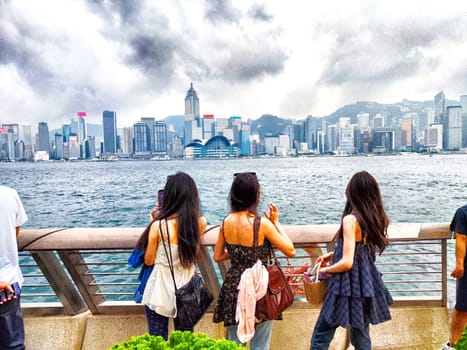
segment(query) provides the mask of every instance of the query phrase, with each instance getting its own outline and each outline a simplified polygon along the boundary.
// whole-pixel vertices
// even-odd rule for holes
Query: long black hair
[[[257,178],[256,173],[247,172],[241,173],[234,174],[234,179],[230,191],[229,196],[230,206],[231,212],[237,212],[241,211],[246,210],[250,212],[255,215],[257,215],[257,209],[259,202],[260,190],[260,186]]]
[[[188,268],[195,263],[196,257],[198,251],[200,239],[199,231],[200,203],[197,187],[193,179],[187,174],[183,172],[178,172],[174,175],[168,176],[164,191],[163,205],[152,222],[145,229],[137,243],[136,249],[144,249],[147,245],[149,233],[151,226],[155,221],[169,218],[175,216],[177,217],[178,233],[178,246],[181,265]]]
[[[379,252],[381,254],[389,243],[387,233],[387,228],[389,224],[389,220],[383,207],[382,199],[378,183],[374,177],[366,171],[361,171],[354,174],[348,184],[346,190],[346,195],[347,199],[342,216],[342,220],[346,215],[353,214],[360,225],[363,240],[367,243],[370,250],[373,253]],[[343,223],[341,219],[341,224],[335,238],[339,238],[343,236]]]

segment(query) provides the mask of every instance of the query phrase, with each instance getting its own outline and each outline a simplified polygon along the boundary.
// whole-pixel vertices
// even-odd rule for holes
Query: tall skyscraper
[[[124,153],[128,155],[133,154],[133,128],[131,127],[127,127],[123,129],[122,151]]]
[[[305,142],[307,142],[309,151],[310,150],[317,150],[318,144],[317,136],[319,125],[320,127],[321,122],[319,118],[314,117],[310,115],[310,116],[307,117],[305,124]]]
[[[50,155],[50,144],[49,133],[48,124],[45,122],[39,122],[38,127],[38,150],[41,151],[46,151],[47,155]]]
[[[445,110],[445,96],[443,91],[440,91],[434,98],[435,121],[435,123],[443,123],[443,121]]]
[[[141,117],[141,122],[145,123],[147,126],[147,130],[148,134],[147,139],[148,137],[148,151],[153,152],[155,151],[155,122],[155,118],[147,118],[143,117],[142,119]]]
[[[77,112],[78,120],[77,134],[78,138],[78,142],[81,143],[86,139],[87,135],[87,126],[85,118],[86,116],[86,112]]]
[[[340,153],[345,154],[352,154],[355,152],[354,141],[354,128],[350,121],[350,118],[342,117],[339,120],[339,144],[338,149]]]
[[[457,150],[462,147],[462,111],[461,106],[448,106],[446,112],[445,135],[444,142],[445,140],[445,149],[452,150]]]
[[[104,144],[103,148],[104,154],[115,154],[117,151],[117,135],[116,116],[116,112],[112,111],[103,111],[103,130]]]
[[[196,92],[193,87],[193,83],[191,83],[190,88],[187,92],[185,99],[185,105],[184,128],[184,140],[186,145],[194,140],[198,138],[202,138],[202,131],[201,127],[200,116],[199,99]]]
[[[156,123],[155,121],[155,126],[154,130],[155,130],[154,136],[155,140],[155,148],[154,150],[157,154],[162,155],[167,155],[167,127],[166,123],[161,121],[157,121]]]
[[[54,138],[55,151],[54,158],[58,160],[63,158],[63,135],[60,133],[56,132]]]
[[[240,148],[239,152],[240,156],[249,156],[251,155],[250,136],[250,127],[249,125],[245,123],[241,125],[240,136],[239,148]]]
[[[412,117],[408,116],[409,117],[403,117],[401,121],[401,146],[402,150],[408,151],[412,151],[413,143],[412,145],[413,133],[413,121]]]
[[[134,154],[138,155],[139,154],[140,155],[144,153],[149,153],[148,149],[149,147],[148,134],[147,127],[146,123],[142,122],[136,122],[133,127],[134,143]]]
[[[242,121],[241,116],[231,116],[229,119],[229,129],[230,127],[233,131],[233,142],[239,142],[239,133],[241,126]]]
[[[32,136],[31,125],[27,124],[25,125],[20,125],[19,128],[19,138],[23,141],[25,145],[32,145]]]
[[[215,136],[215,122],[214,115],[210,114],[204,114],[202,120],[202,130],[203,134],[202,138],[205,140],[208,140],[214,136]]]
[[[69,140],[69,136],[71,133],[71,125],[69,124],[63,124],[62,131],[63,138],[63,142],[68,142]]]

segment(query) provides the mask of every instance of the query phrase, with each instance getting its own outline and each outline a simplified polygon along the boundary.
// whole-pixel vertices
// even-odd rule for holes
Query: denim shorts
[[[456,304],[455,306],[456,310],[463,312],[467,312],[467,276],[464,272],[464,276],[458,281],[456,295]]]
[[[25,349],[24,342],[24,329],[23,316],[20,304],[20,298],[18,295],[17,299],[13,299],[5,303],[0,305],[0,349],[4,349],[21,350]]]

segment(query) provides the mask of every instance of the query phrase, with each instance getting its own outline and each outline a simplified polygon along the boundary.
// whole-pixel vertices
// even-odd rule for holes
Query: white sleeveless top
[[[149,278],[143,294],[142,303],[147,306],[152,310],[161,315],[168,317],[176,317],[176,311],[175,292],[174,285],[166,253],[162,242],[159,242],[157,249],[154,268]],[[188,282],[195,273],[195,267],[194,265],[187,269],[181,265],[178,250],[178,245],[171,243],[170,246],[172,254],[174,273],[177,288],[179,288]],[[165,245],[168,250],[167,240],[165,241]]]

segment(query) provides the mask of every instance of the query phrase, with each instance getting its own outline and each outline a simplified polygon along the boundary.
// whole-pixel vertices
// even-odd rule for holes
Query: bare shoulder
[[[207,219],[203,216],[202,215],[199,219],[199,224],[200,232],[203,234],[206,229],[207,225]]]
[[[344,226],[346,224],[355,224],[357,221],[356,217],[352,214],[350,214],[346,215],[343,219]]]

